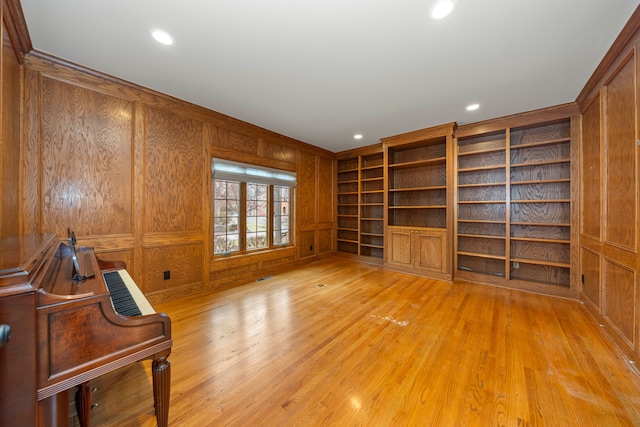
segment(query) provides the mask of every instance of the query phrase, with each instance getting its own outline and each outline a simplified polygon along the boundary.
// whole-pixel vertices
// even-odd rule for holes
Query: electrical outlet
[[[169,280],[170,278],[170,271],[168,270],[169,271],[164,271],[164,280]]]
[[[519,262],[513,262],[512,265],[513,263],[513,268],[516,269],[520,268],[519,267]]]

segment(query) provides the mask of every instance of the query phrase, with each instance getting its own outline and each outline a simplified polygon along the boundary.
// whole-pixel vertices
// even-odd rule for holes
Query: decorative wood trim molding
[[[576,99],[576,103],[582,104],[592,91],[598,87],[600,81],[609,70],[612,65],[618,58],[626,46],[634,37],[640,27],[640,6],[638,6],[615,40],[594,72],[589,79]]]
[[[19,60],[20,64],[24,64],[24,55],[33,50],[33,46],[29,34],[26,22],[21,5],[19,0],[3,0],[3,22],[8,33],[12,44]]]

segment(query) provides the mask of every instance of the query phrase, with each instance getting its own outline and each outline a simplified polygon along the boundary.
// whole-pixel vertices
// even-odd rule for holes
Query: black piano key
[[[103,274],[104,280],[110,295],[111,300],[115,310],[119,314],[127,316],[138,316],[142,314],[130,293],[126,285],[120,276],[118,272],[108,272]]]

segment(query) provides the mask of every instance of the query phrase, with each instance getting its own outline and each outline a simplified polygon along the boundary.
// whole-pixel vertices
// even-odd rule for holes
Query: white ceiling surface
[[[379,142],[381,138],[454,121],[462,124],[574,101],[640,1],[632,0],[458,0],[455,13],[443,21],[432,21],[426,16],[433,0],[21,0],[34,48],[76,63],[167,94],[335,152]],[[150,37],[151,28],[161,28],[172,34],[177,43],[169,47],[158,44]],[[472,113],[464,110],[469,103],[481,103],[480,109]],[[359,141],[353,139],[355,132],[365,136]]]

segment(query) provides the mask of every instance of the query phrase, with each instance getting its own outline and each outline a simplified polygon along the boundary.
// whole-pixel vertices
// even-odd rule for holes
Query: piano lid
[[[0,297],[28,292],[37,288],[42,275],[54,253],[58,249],[59,241],[55,234],[26,234],[20,235],[7,236],[0,239]]]

